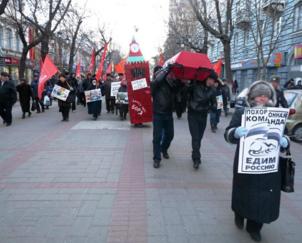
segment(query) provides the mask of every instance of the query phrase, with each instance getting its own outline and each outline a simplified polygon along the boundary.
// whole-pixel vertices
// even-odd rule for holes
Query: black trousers
[[[189,128],[192,139],[192,158],[195,162],[195,160],[200,160],[201,158],[200,149],[201,145],[201,141],[203,137],[204,133],[207,123],[207,116],[204,114],[192,112],[189,112],[188,114],[188,118]]]
[[[45,109],[43,102],[37,97],[36,96],[35,100],[37,112],[41,112],[41,108],[43,113]]]
[[[115,99],[113,98],[106,98],[106,108],[107,112],[114,112],[115,106]]]
[[[60,110],[62,114],[63,120],[65,120],[69,119],[70,106],[62,106],[61,105]]]
[[[23,102],[20,101],[21,108],[23,113],[27,113],[26,112],[30,113],[30,99],[26,101],[21,101]]]
[[[262,230],[263,224],[264,223],[261,223],[248,219],[247,220],[246,229],[248,233],[260,232],[261,228]],[[235,218],[239,219],[240,221],[244,221],[245,218],[241,216],[236,213],[235,214]]]
[[[119,104],[118,107],[119,107],[120,117],[124,119],[126,119],[126,118],[128,111],[128,104]]]
[[[161,160],[161,152],[166,152],[170,146],[174,136],[174,126],[172,113],[170,114],[153,114],[153,159],[156,160]]]
[[[8,124],[11,124],[12,122],[12,105],[9,103],[0,103],[0,115],[4,122]]]

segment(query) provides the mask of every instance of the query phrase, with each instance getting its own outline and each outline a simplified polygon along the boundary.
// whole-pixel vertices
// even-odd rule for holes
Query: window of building
[[[233,48],[235,53],[236,53],[236,49],[238,46],[238,37],[239,39],[238,33],[235,33],[234,35],[233,44]]]
[[[20,51],[21,47],[20,49],[20,39],[17,32],[16,35],[16,50],[19,51]]]
[[[1,25],[0,28],[0,48],[2,48],[3,47],[4,39],[3,27]]]
[[[13,47],[13,33],[11,29],[7,29],[7,47],[8,49],[12,49]]]
[[[295,9],[294,22],[294,29],[295,31],[302,30],[302,4],[298,5],[297,5]]]
[[[275,21],[274,26],[274,36],[276,37],[280,34],[282,27],[282,17],[280,17]]]

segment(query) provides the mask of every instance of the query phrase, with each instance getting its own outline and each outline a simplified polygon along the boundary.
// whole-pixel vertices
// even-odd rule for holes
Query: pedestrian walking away
[[[39,76],[40,75],[36,74],[34,76],[33,82],[32,80],[31,86],[33,93],[33,97],[35,102],[35,106],[37,111],[37,113],[44,112],[45,110],[44,104],[43,102],[43,98],[40,100],[38,96],[38,90]]]
[[[0,115],[3,120],[3,122],[6,126],[10,126],[12,123],[12,108],[15,103],[17,100],[17,95],[15,86],[11,80],[10,79],[10,75],[6,72],[1,72],[0,81]]]
[[[26,115],[27,112],[29,117],[30,115],[31,117],[30,105],[30,101],[32,97],[33,99],[33,93],[31,87],[28,83],[26,79],[21,79],[19,85],[17,85],[16,89],[19,94],[19,99],[22,111],[22,119],[24,119]]]
[[[198,169],[201,162],[201,156],[200,152],[201,142],[207,123],[207,116],[210,111],[216,111],[217,107],[217,103],[215,90],[213,86],[218,80],[218,76],[213,70],[210,75],[207,79],[202,82],[193,80],[189,86],[188,95],[188,120],[189,128],[192,140],[192,152],[193,168]]]
[[[284,93],[280,88],[280,77],[276,76],[273,76],[270,81],[276,93],[276,105],[274,106],[279,107],[288,108],[288,104],[286,99],[284,95]]]
[[[247,219],[246,229],[250,236],[255,241],[261,241],[261,234],[260,232],[264,223],[270,223],[278,219],[280,206],[281,177],[280,168],[277,172],[262,174],[246,174],[238,173],[240,142],[239,144],[240,138],[247,135],[248,131],[241,123],[241,120],[245,107],[236,109],[230,123],[225,132],[225,137],[226,141],[233,144],[237,144],[233,168],[232,204],[232,209],[234,212],[235,225],[241,229],[244,227],[244,220]],[[271,84],[265,81],[257,81],[250,86],[246,98],[246,105],[251,108],[264,107],[274,107],[277,101],[275,91]],[[289,140],[286,136],[281,137],[279,142],[281,149],[286,149],[289,145]]]

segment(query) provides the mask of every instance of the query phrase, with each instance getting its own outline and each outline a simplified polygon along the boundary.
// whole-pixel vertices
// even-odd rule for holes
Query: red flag
[[[214,71],[216,72],[219,77],[221,76],[222,68],[222,63],[223,65],[222,59],[219,59],[213,66]]]
[[[81,66],[80,62],[79,62],[76,67],[76,78],[79,78],[81,75]]]
[[[117,64],[116,64],[114,68],[116,73],[123,73],[124,75],[125,71],[125,68],[124,68],[126,61],[126,59],[121,59],[121,61]]]
[[[93,49],[92,52],[91,57],[91,61],[89,67],[89,69],[88,69],[91,74],[92,72],[93,74],[95,65],[95,61],[96,55],[95,57],[96,52],[95,54],[95,49]]]
[[[98,70],[96,74],[96,80],[99,80],[101,77],[103,70],[104,63],[107,51],[108,45],[108,43],[106,43],[104,47],[104,49],[101,59],[100,64]]]
[[[48,55],[46,55],[44,62],[41,69],[41,72],[39,80],[38,89],[38,96],[40,100],[42,97],[42,95],[46,81],[50,79],[53,75],[55,75],[58,71],[57,67],[54,65],[52,61]]]

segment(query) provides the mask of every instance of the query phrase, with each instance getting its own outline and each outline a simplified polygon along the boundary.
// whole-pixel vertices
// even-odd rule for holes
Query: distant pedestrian
[[[6,72],[1,72],[0,81],[0,115],[3,120],[3,122],[6,126],[10,126],[12,123],[12,108],[15,103],[17,100],[17,95],[15,86],[11,80],[10,79],[10,75]]]
[[[93,115],[93,119],[96,120],[97,120],[98,116],[102,115],[101,114],[102,108],[102,100],[97,100],[99,101],[95,101],[87,103],[88,110],[88,114],[89,114]],[[103,87],[100,83],[100,82],[96,80],[92,80],[92,82],[90,86],[89,85],[88,90],[92,90],[99,89],[101,90],[101,95],[103,92]]]
[[[294,86],[294,89],[302,89],[302,81],[300,80],[298,80],[297,85]]]
[[[33,97],[33,93],[31,87],[28,83],[26,79],[21,79],[20,82],[20,84],[16,86],[17,91],[19,94],[19,99],[22,111],[22,119],[24,119],[27,112],[29,117],[31,116],[30,105],[30,101]]]
[[[228,109],[229,103],[230,99],[231,101],[231,96],[230,89],[226,81],[224,80],[222,84],[222,92],[223,104],[223,108],[225,116],[227,117],[228,115],[229,107]]]
[[[67,100],[66,101],[58,100],[59,110],[62,114],[62,121],[66,122],[69,121],[69,114],[71,106],[71,99],[67,98]],[[66,89],[71,90],[71,87],[67,80],[65,75],[64,74],[60,74],[59,76],[59,80],[57,84],[58,85]]]
[[[198,169],[201,162],[201,156],[200,151],[201,143],[207,123],[207,116],[210,111],[216,111],[217,107],[217,103],[215,90],[213,86],[218,79],[217,75],[213,70],[210,75],[204,82],[198,81],[192,81],[188,91],[188,95],[189,99],[188,102],[188,118],[189,128],[192,139],[192,152],[193,168]]]
[[[233,95],[236,95],[238,92],[238,84],[237,80],[234,80],[232,84],[232,91]]]
[[[45,111],[45,107],[43,101],[43,97],[41,100],[38,96],[38,88],[39,80],[39,76],[40,75],[36,74],[34,76],[33,82],[32,80],[31,86],[33,93],[34,100],[36,105],[35,104],[37,112],[38,113],[43,112]]]
[[[287,89],[293,89],[295,85],[294,79],[291,78],[291,79],[287,81],[284,85],[284,88]]]
[[[232,206],[235,216],[235,223],[238,228],[243,229],[244,225],[244,220],[247,219],[246,230],[254,241],[261,241],[261,235],[260,233],[263,223],[270,223],[276,220],[279,216],[280,202],[281,178],[280,169],[278,172],[263,174],[242,174],[238,173],[240,142],[240,138],[247,135],[248,131],[241,123],[241,119],[244,112],[244,107],[236,109],[231,121],[225,132],[225,137],[226,141],[233,144],[237,144],[233,168]],[[248,107],[274,107],[276,103],[276,95],[274,89],[268,82],[263,81],[259,81],[253,83],[250,87],[246,97]],[[281,147],[285,149],[289,146],[289,140],[285,137],[281,137],[279,143]]]
[[[105,91],[106,107],[107,113],[114,113],[115,105],[115,97],[112,97],[111,94],[111,85],[113,81],[113,78],[111,74],[107,74],[106,79],[104,83]]]
[[[120,120],[126,120],[128,111],[128,95],[127,86],[127,82],[125,79],[121,81],[121,85],[119,89],[118,90],[117,99],[118,103],[118,107],[120,115]]]
[[[215,92],[217,103],[216,109],[214,106],[209,112],[210,114],[210,119],[211,131],[215,134],[218,128],[218,125],[220,121],[221,111],[222,113],[222,107],[223,103],[218,106],[218,101],[221,102],[223,102],[223,97],[222,84],[219,82],[215,82],[214,87],[215,85]]]
[[[288,108],[288,104],[286,99],[282,90],[280,90],[280,77],[276,76],[273,76],[270,81],[276,93],[276,105],[274,106],[279,107]]]

